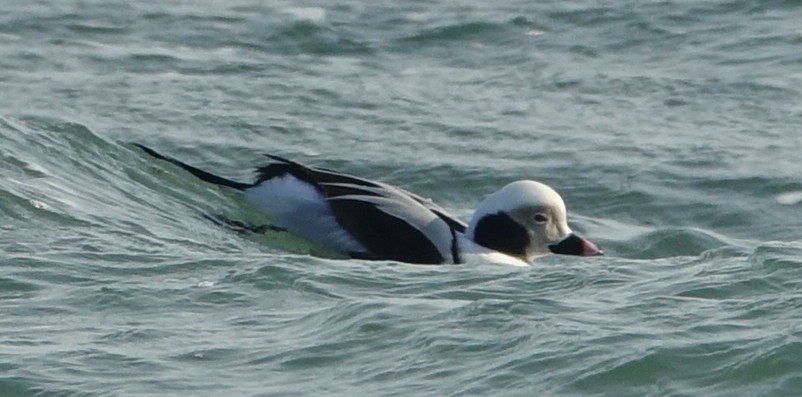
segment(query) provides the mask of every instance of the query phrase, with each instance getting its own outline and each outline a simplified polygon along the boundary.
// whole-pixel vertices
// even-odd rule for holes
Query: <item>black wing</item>
[[[338,223],[366,248],[368,252],[348,252],[350,256],[363,259],[390,260],[426,264],[442,264],[453,252],[455,231],[462,233],[467,229],[465,224],[447,214],[445,210],[430,201],[397,187],[329,170],[307,166],[277,156],[267,155],[277,162],[258,169],[257,183],[288,174],[315,187],[327,200]]]

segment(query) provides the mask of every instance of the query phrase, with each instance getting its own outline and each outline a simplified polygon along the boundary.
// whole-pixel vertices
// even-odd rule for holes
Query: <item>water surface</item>
[[[200,1],[166,3],[95,1],[32,2],[4,1],[0,31],[0,395],[182,395],[305,396],[309,395],[454,396],[608,395],[623,396],[798,396],[802,390],[802,243],[800,239],[802,120],[802,6],[798,1],[530,2],[340,2],[326,6],[308,2]],[[266,221],[236,194],[211,187],[131,146],[136,141],[233,179],[247,181],[268,152],[402,186],[432,199],[466,220],[482,196],[517,178],[537,179],[556,187],[568,204],[572,227],[606,248],[602,258],[547,257],[525,270],[489,265],[436,267],[328,259],[318,249],[281,234],[242,236],[211,224],[202,214],[214,213],[254,222]]]

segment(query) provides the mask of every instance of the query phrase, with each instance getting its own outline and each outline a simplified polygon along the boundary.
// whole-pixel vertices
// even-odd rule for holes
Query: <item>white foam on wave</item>
[[[301,20],[305,20],[317,23],[325,20],[326,16],[326,12],[323,8],[317,7],[295,7],[284,10],[286,13],[291,15],[296,18]]]
[[[775,200],[779,203],[785,205],[793,205],[797,204],[802,201],[802,191],[791,191],[787,192],[781,193],[775,196]]]
[[[50,207],[45,203],[41,201],[33,199],[30,200],[31,205],[38,209],[41,209],[50,210]]]
[[[411,22],[425,22],[431,19],[431,14],[422,12],[412,12],[404,14],[404,18],[408,21]]]

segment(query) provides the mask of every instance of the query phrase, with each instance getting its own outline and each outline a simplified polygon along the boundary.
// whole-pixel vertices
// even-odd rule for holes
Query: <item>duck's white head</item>
[[[571,255],[601,255],[602,251],[591,242],[578,236],[572,232],[567,223],[567,214],[564,202],[558,193],[545,184],[529,180],[522,180],[508,184],[498,191],[487,196],[479,205],[472,218],[465,235],[479,245],[528,261],[545,254],[552,253]]]

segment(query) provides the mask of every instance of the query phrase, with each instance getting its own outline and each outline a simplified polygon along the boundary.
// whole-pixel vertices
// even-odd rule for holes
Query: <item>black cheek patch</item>
[[[526,248],[530,243],[530,239],[525,227],[516,222],[507,214],[503,212],[498,213],[482,217],[479,221],[474,231],[474,241],[483,246],[507,254],[517,256],[526,256]]]

